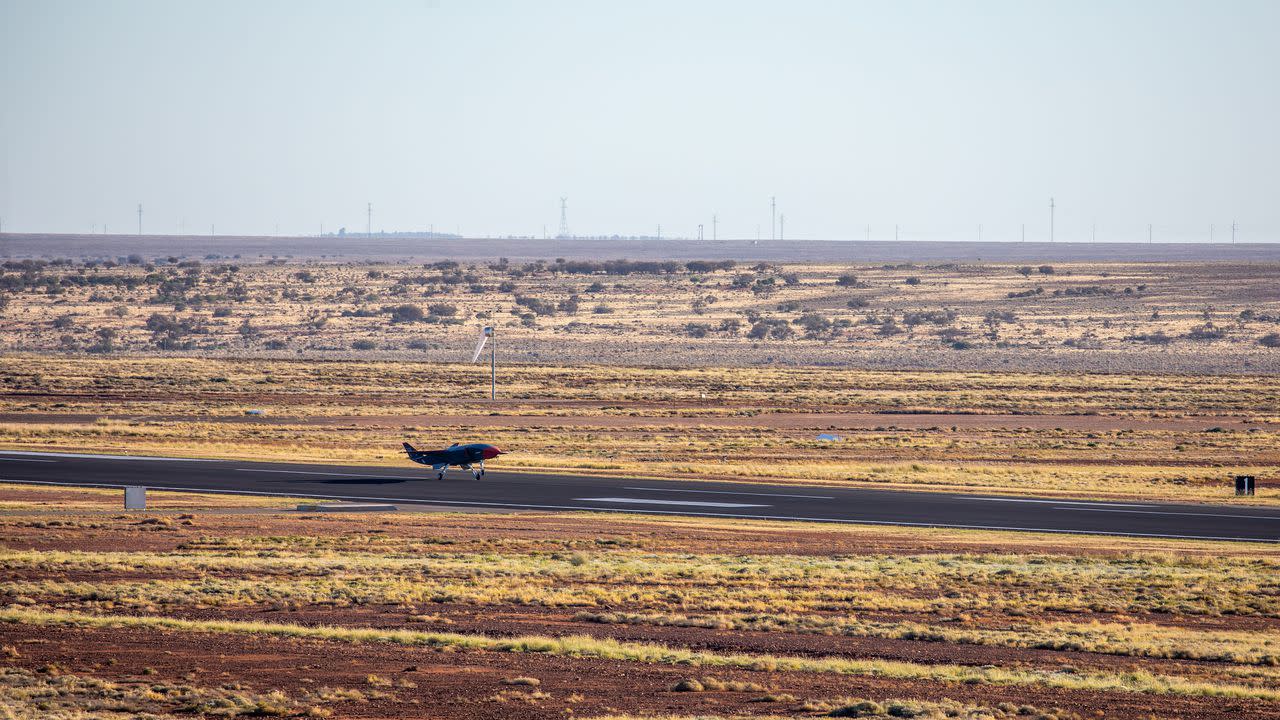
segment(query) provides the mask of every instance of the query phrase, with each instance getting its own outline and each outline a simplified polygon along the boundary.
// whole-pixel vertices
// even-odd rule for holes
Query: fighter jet
[[[431,466],[437,473],[437,479],[443,479],[449,467],[455,465],[472,472],[473,478],[479,480],[485,473],[484,461],[504,453],[494,446],[480,443],[462,445],[455,443],[442,450],[418,450],[405,441],[403,447],[409,459],[414,462]]]

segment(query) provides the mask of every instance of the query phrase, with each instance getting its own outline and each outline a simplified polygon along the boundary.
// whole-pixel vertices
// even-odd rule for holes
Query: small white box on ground
[[[146,491],[145,487],[135,486],[125,487],[125,510],[146,510]]]

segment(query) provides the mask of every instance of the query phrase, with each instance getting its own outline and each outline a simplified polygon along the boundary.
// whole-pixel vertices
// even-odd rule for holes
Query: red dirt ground
[[[335,715],[346,718],[401,718],[409,715],[448,718],[564,718],[568,707],[579,717],[616,710],[652,713],[794,713],[802,700],[854,696],[875,698],[908,697],[947,698],[986,706],[1002,701],[1068,709],[1087,717],[1102,709],[1108,718],[1198,718],[1207,720],[1280,717],[1280,706],[1259,701],[1088,692],[914,681],[910,682],[826,674],[715,670],[527,654],[474,651],[452,652],[389,645],[336,643],[193,633],[0,626],[0,643],[15,646],[22,655],[9,663],[33,669],[52,662],[65,667],[67,672],[141,683],[171,682],[216,685],[234,680],[258,691],[280,690],[292,694],[324,686],[369,689],[366,679],[371,673],[394,680],[410,679],[417,688],[390,688],[396,698],[334,705]],[[796,696],[797,702],[779,703],[754,702],[761,692],[674,693],[670,687],[684,678],[706,675],[755,683]],[[515,676],[537,677],[552,698],[531,703],[489,699],[503,690],[512,690],[501,680]],[[194,672],[194,681],[181,679]]]

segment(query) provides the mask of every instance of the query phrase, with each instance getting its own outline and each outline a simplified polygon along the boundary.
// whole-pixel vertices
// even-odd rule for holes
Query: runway
[[[406,463],[404,468],[281,463],[8,451],[0,451],[0,481],[94,487],[144,486],[149,489],[273,495],[355,501],[503,509],[633,512],[739,518],[1198,539],[1280,542],[1280,509],[1228,504],[1226,484],[1223,505],[1191,505],[1150,502],[1099,502],[817,486],[614,478],[555,473],[515,473],[492,469],[478,482],[467,472],[454,468],[442,482],[428,469]]]

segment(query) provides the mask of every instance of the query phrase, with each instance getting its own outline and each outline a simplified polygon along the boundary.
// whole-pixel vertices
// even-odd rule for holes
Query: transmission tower
[[[1054,200],[1051,196],[1049,205],[1050,209],[1050,241],[1051,243],[1055,241],[1055,215],[1056,205]]]
[[[367,215],[366,236],[369,238],[372,238],[371,225],[372,207],[371,202],[367,204]]]
[[[137,208],[138,222],[138,235],[142,235],[142,229],[143,207],[141,203],[139,203]]]
[[[570,236],[570,232],[567,217],[567,197],[562,196],[560,199],[561,209],[559,235],[562,238],[567,238]]]

